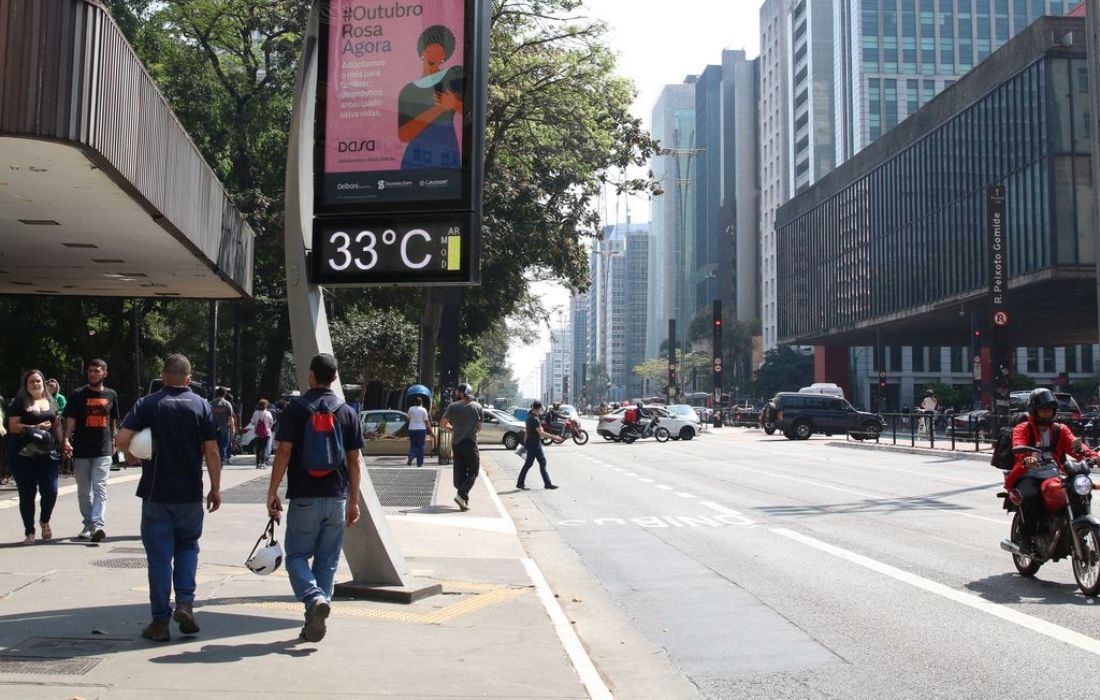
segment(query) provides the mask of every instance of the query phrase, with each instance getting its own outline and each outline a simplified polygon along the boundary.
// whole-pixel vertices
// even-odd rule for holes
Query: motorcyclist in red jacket
[[[1082,445],[1075,453],[1073,447],[1075,437],[1069,427],[1054,421],[1058,405],[1057,399],[1049,389],[1039,388],[1032,391],[1028,401],[1028,420],[1018,424],[1013,431],[1012,448],[1024,446],[1035,447],[1050,455],[1060,468],[1064,466],[1066,454],[1070,454],[1077,458],[1097,457],[1097,453]],[[1016,543],[1025,551],[1030,552],[1032,547],[1031,539],[1035,532],[1035,528],[1045,511],[1041,490],[1042,480],[1050,475],[1032,475],[1028,470],[1040,464],[1040,458],[1034,454],[1017,454],[1014,467],[1005,477],[1005,488],[1011,495],[1013,488],[1023,516],[1019,536],[1022,541]]]

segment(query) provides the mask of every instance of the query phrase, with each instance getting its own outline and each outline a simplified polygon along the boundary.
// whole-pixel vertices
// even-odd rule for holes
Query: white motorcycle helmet
[[[246,562],[247,568],[254,573],[260,575],[267,575],[277,570],[282,563],[284,555],[282,547],[275,538],[275,522],[272,518],[254,546]]]
[[[135,457],[145,460],[151,459],[153,455],[153,440],[150,428],[146,428],[132,435],[129,447],[129,451]]]

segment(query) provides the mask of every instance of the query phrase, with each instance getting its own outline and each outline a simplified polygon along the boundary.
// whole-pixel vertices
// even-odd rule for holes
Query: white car
[[[697,436],[702,428],[700,418],[694,407],[686,404],[675,404],[664,407],[668,414],[668,418],[663,417],[661,422],[669,431],[673,439],[681,439],[690,440]]]
[[[493,409],[483,409],[483,417],[481,430],[478,436],[479,443],[488,444],[496,442],[502,443],[508,450],[513,450],[519,445],[526,426],[525,422],[520,420],[515,416],[505,411]]]
[[[667,407],[660,405],[645,405],[645,411],[654,412],[660,417],[660,424],[668,429],[673,440],[683,439],[689,440],[695,437],[701,431],[701,425],[692,407],[688,405],[675,405]],[[606,440],[617,441],[622,428],[626,410],[631,407],[622,407],[598,418],[597,433]],[[649,422],[644,417],[640,420],[643,425]]]

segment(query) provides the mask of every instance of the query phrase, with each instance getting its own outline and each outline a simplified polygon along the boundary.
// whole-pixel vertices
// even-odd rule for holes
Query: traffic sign
[[[993,321],[996,326],[1001,327],[1006,327],[1009,323],[1009,314],[1005,311],[998,311],[993,314]]]

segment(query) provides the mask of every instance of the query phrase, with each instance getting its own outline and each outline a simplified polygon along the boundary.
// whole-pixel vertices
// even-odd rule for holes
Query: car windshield
[[[667,408],[668,412],[675,415],[688,415],[696,411],[693,407],[686,405],[672,405]],[[701,410],[704,407],[700,407]]]
[[[491,412],[497,416],[499,420],[506,422],[524,422],[517,418],[513,413],[501,410],[496,410]]]
[[[1074,397],[1070,395],[1057,394],[1056,397],[1058,401],[1058,412],[1080,413],[1080,409]]]
[[[560,412],[566,415],[573,416],[577,414],[576,408],[572,405],[565,404],[560,406]]]

